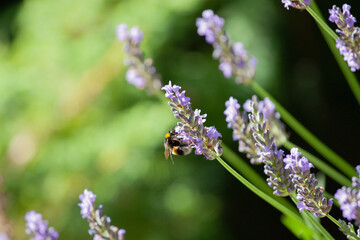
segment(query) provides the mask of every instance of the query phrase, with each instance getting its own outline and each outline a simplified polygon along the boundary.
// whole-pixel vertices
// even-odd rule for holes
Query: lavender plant
[[[286,156],[283,160],[285,164],[285,169],[291,169],[290,178],[295,186],[297,193],[297,198],[299,201],[297,205],[301,213],[305,209],[313,213],[315,217],[324,217],[328,215],[332,207],[333,203],[332,199],[327,200],[323,195],[324,193],[324,188],[318,186],[318,181],[313,173],[310,172],[310,169],[314,167],[305,156],[300,158],[301,154],[296,147],[291,149],[291,154]]]
[[[294,185],[290,179],[290,170],[284,168],[283,157],[283,151],[278,149],[277,145],[274,141],[274,137],[270,134],[269,129],[266,128],[267,124],[266,120],[264,120],[264,115],[258,108],[255,102],[250,103],[252,110],[251,114],[249,114],[250,126],[251,131],[257,150],[257,155],[260,155],[259,160],[264,163],[264,173],[270,178],[267,178],[268,185],[274,190],[274,194],[280,196],[286,196],[291,195],[294,190]]]
[[[228,128],[231,128],[233,131],[233,140],[239,142],[238,151],[246,154],[252,164],[258,164],[262,163],[261,157],[257,154],[257,150],[254,144],[253,145],[254,140],[252,135],[251,126],[249,121],[248,114],[252,111],[251,109],[250,102],[254,102],[258,106],[258,110],[262,113],[267,124],[266,127],[271,133],[274,137],[274,141],[279,147],[287,140],[287,136],[284,125],[280,120],[280,114],[275,111],[275,105],[267,98],[260,102],[254,94],[251,100],[249,99],[245,102],[243,106],[244,110],[242,113],[239,111],[240,105],[237,100],[232,97],[225,103],[226,109],[224,113],[226,116],[226,121],[228,124]]]
[[[223,136],[216,130],[215,126],[207,127],[202,124],[206,121],[206,114],[200,114],[201,110],[197,109],[196,108],[194,112],[191,107],[190,98],[185,96],[185,91],[179,92],[181,87],[176,85],[172,85],[170,80],[169,84],[164,86],[162,89],[166,92],[164,96],[172,100],[167,103],[170,105],[175,117],[180,120],[175,128],[175,130],[178,136],[183,142],[188,143],[191,148],[195,148],[195,154],[200,155],[204,155],[205,159],[213,160],[217,157],[221,156],[222,152],[221,141],[217,139]]]
[[[313,213],[315,217],[332,217],[328,214],[333,204],[332,199],[328,200],[323,196],[325,190],[317,186],[317,180],[310,170],[314,166],[304,157],[300,158],[300,154],[297,149],[292,149],[291,154],[284,157],[284,152],[277,145],[288,140],[283,125],[280,121],[280,114],[275,111],[275,105],[267,98],[259,102],[256,97],[244,104],[244,113],[240,114],[240,105],[237,100],[231,97],[226,103],[225,113],[229,128],[234,128],[233,139],[239,141],[239,150],[248,153],[254,163],[264,163],[264,171],[268,178],[268,185],[274,190],[274,194],[280,196],[291,196],[296,189],[299,202],[297,206],[301,212],[305,209]],[[220,157],[222,150],[220,145],[221,141],[216,140],[222,135],[213,127],[208,128],[203,126],[206,114],[201,115],[197,108],[194,112],[191,107],[190,98],[185,96],[185,91],[180,92],[181,87],[174,85],[170,83],[162,88],[166,92],[165,96],[171,99],[169,103],[176,118],[180,120],[175,128],[176,135],[184,142],[195,149],[195,154],[199,155],[203,154],[205,158],[211,160],[217,158],[222,165],[247,186],[257,192],[249,183],[227,166]],[[250,84],[255,72],[255,67],[251,68],[252,73],[248,75],[251,62],[241,44],[231,44],[223,30],[224,20],[216,15],[210,10],[204,10],[202,18],[198,18],[196,23],[199,35],[205,36],[206,41],[214,46],[214,57],[220,60],[219,68],[227,79],[235,75],[237,82]],[[313,222],[324,236],[329,238],[329,234],[316,221]],[[293,7],[306,8],[310,2],[299,1],[303,6],[294,4]],[[247,117],[246,112],[250,113]]]
[[[42,215],[41,214],[34,211],[30,211],[25,214],[26,225],[26,233],[32,237],[31,239],[34,240],[54,240],[58,239],[59,235],[57,231],[52,227],[48,227],[48,222],[42,219]]]
[[[329,15],[329,20],[337,25],[339,29],[335,30],[339,37],[336,41],[336,46],[339,50],[341,55],[343,55],[344,59],[348,64],[348,65],[353,72],[359,69],[359,64],[360,60],[359,56],[360,46],[360,36],[359,38],[360,30],[358,27],[354,27],[354,23],[356,22],[356,18],[350,13],[351,6],[347,4],[342,5],[342,10],[338,7],[334,5],[329,11],[330,17]]]
[[[154,93],[154,91],[159,90],[161,86],[161,80],[160,75],[156,74],[156,69],[153,65],[153,59],[144,59],[144,54],[141,49],[140,46],[143,37],[143,33],[137,25],[129,29],[124,23],[117,26],[116,31],[117,39],[120,41],[125,43],[124,49],[127,54],[125,61],[125,65],[129,66],[126,76],[127,81],[134,86],[139,89],[147,89],[149,93]]]
[[[88,221],[90,227],[89,234],[94,236],[94,240],[123,240],[126,232],[124,229],[120,229],[115,226],[111,225],[111,221],[110,217],[104,216],[102,210],[103,208],[101,204],[97,209],[95,203],[96,195],[92,192],[86,189],[85,189],[83,194],[80,194],[79,198],[81,202],[78,204],[81,209],[80,214],[81,212],[82,217]]]

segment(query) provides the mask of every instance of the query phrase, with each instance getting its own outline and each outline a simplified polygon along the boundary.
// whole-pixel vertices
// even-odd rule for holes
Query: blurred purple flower
[[[350,221],[355,219],[355,224],[360,227],[360,170],[360,166],[359,164],[356,168],[356,169],[358,173],[359,177],[353,177],[352,180],[352,188],[343,186],[342,188],[338,189],[334,196],[338,201],[340,205],[340,209],[342,210],[343,217]]]
[[[230,63],[224,62],[219,65],[219,69],[223,72],[224,77],[229,78],[232,76],[232,67]]]
[[[0,240],[10,240],[10,239],[7,234],[3,233],[0,232]]]
[[[140,89],[145,89],[149,91],[149,93],[154,93],[154,91],[160,90],[161,84],[161,78],[156,72],[152,59],[144,59],[144,55],[140,47],[143,37],[143,33],[137,25],[129,29],[125,22],[116,27],[116,35],[118,40],[125,43],[124,50],[127,54],[125,61],[125,65],[130,66],[126,74],[126,80],[137,88]]]
[[[146,84],[146,81],[141,76],[135,68],[129,68],[126,74],[126,79],[129,83],[133,85],[139,89],[141,89],[145,88]]]
[[[236,78],[236,82],[249,84],[252,80],[255,74],[256,66],[257,62],[254,57],[249,57],[246,50],[244,49],[243,44],[239,42],[232,44],[229,40],[223,29],[224,23],[224,19],[215,14],[212,10],[204,10],[202,14],[202,18],[197,18],[196,23],[197,28],[198,26],[198,34],[205,37],[206,42],[210,44],[214,47],[213,57],[220,60],[219,69],[222,71],[225,78],[230,78],[234,75]]]
[[[55,231],[55,229],[51,227],[49,229],[48,224],[48,222],[42,219],[42,215],[41,214],[34,211],[30,211],[25,214],[26,225],[26,233],[30,235],[31,235],[33,240],[53,240],[58,239],[59,235],[57,231]]]
[[[92,192],[86,189],[85,189],[83,194],[80,195],[79,198],[81,201],[78,205],[81,209],[81,214],[83,218],[87,218],[91,216],[91,214],[95,211],[94,202],[95,204],[96,195]]]
[[[224,24],[224,19],[223,19],[216,15],[214,13],[212,10],[204,10],[202,14],[202,18],[197,18],[196,23],[197,28],[198,26],[198,34],[201,36],[205,36],[206,41],[211,44],[215,42],[216,40],[216,35],[220,33]]]

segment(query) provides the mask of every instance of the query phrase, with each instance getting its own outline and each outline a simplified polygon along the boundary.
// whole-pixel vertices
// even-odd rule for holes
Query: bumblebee
[[[186,155],[190,153],[191,152],[191,148],[189,145],[189,144],[183,142],[181,138],[178,137],[178,132],[177,134],[173,128],[172,130],[165,134],[164,146],[165,150],[164,153],[166,160],[167,158],[168,160],[169,154],[173,162],[172,155]]]

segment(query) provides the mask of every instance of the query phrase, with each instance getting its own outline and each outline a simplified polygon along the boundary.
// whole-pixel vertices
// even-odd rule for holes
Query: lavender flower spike
[[[279,146],[283,144],[287,140],[287,136],[284,125],[280,120],[280,114],[275,111],[275,106],[267,97],[263,101],[259,101],[256,96],[253,96],[252,99],[248,99],[243,105],[244,111],[240,113],[240,105],[237,100],[232,97],[225,103],[226,107],[224,113],[227,117],[226,118],[226,122],[228,122],[228,128],[233,128],[233,140],[239,142],[239,152],[245,153],[250,160],[251,164],[259,164],[263,163],[261,158],[257,153],[257,149],[254,142],[251,129],[251,125],[248,117],[248,113],[252,111],[250,104],[252,102],[256,103],[258,107],[258,111],[262,113],[266,122],[266,127],[274,137],[274,142]]]
[[[116,31],[117,39],[121,42],[125,43],[124,49],[127,54],[125,61],[125,63],[129,68],[126,74],[126,80],[137,88],[140,89],[146,89],[152,94],[155,90],[159,90],[161,86],[161,80],[160,75],[156,74],[156,70],[151,59],[144,59],[144,54],[141,49],[140,46],[143,37],[143,33],[137,25],[129,29],[127,25],[124,23],[117,26]]]
[[[311,1],[312,0],[281,0],[281,1],[284,5],[284,7],[288,10],[289,10],[289,6],[294,8],[301,9],[306,9],[309,5],[310,7]]]
[[[297,192],[298,206],[300,213],[305,209],[313,213],[315,217],[324,217],[328,215],[330,211],[333,204],[332,199],[327,200],[323,195],[324,188],[317,186],[318,182],[314,174],[310,173],[310,169],[314,167],[307,158],[301,156],[301,154],[296,147],[291,149],[291,154],[286,156],[284,160],[286,164],[285,169],[289,169],[293,172],[290,175],[290,177],[295,186]]]
[[[86,189],[85,189],[83,194],[80,194],[79,198],[81,202],[78,204],[81,209],[81,213],[82,217],[88,220],[90,228],[89,233],[90,235],[94,235],[94,240],[123,240],[126,232],[124,229],[118,229],[116,226],[110,225],[111,220],[109,217],[102,215],[102,204],[96,210],[95,203],[96,195],[92,192]]]
[[[359,177],[353,177],[352,180],[352,188],[343,186],[341,189],[338,189],[334,196],[338,201],[340,205],[340,209],[342,210],[343,217],[350,221],[355,219],[355,225],[360,226],[360,170],[360,165],[356,167]]]
[[[294,190],[294,185],[290,179],[290,170],[284,168],[283,157],[283,151],[278,149],[277,145],[274,141],[274,137],[266,127],[268,123],[264,118],[263,113],[258,110],[256,102],[251,102],[250,105],[252,108],[252,113],[249,114],[250,126],[255,145],[257,149],[257,153],[260,157],[260,159],[264,164],[264,173],[270,178],[267,178],[268,185],[274,190],[274,194],[280,196],[287,196],[291,194]]]
[[[218,157],[222,154],[221,141],[222,140],[218,141],[218,139],[221,135],[214,126],[206,127],[202,124],[206,121],[206,114],[201,115],[199,109],[192,111],[191,105],[190,98],[185,96],[185,91],[180,92],[181,87],[172,84],[169,80],[169,84],[164,86],[162,89],[166,92],[164,96],[170,99],[169,104],[170,105],[175,117],[180,120],[175,128],[176,134],[177,132],[179,138],[183,139],[183,142],[188,143],[191,148],[195,148],[195,154],[200,155],[204,155],[205,159],[212,160]]]
[[[243,44],[239,42],[235,43],[231,43],[228,37],[225,33],[223,29],[224,23],[224,19],[215,14],[212,10],[204,10],[201,18],[197,18],[196,25],[198,29],[197,31],[200,36],[204,36],[207,43],[212,44],[214,48],[213,55],[214,59],[219,59],[220,63],[219,68],[222,71],[225,78],[230,78],[235,75],[236,79],[236,83],[241,83],[250,84],[255,74],[256,64],[257,66],[257,60],[253,57],[249,57],[246,50],[243,48]]]
[[[52,227],[48,228],[48,222],[42,219],[42,215],[41,214],[34,211],[30,211],[25,214],[26,225],[26,233],[30,235],[31,235],[33,240],[54,240],[58,239],[59,235],[57,231]]]
[[[335,30],[339,37],[336,41],[336,46],[339,50],[340,54],[343,55],[344,59],[348,64],[348,65],[353,72],[359,69],[360,59],[359,55],[360,53],[360,36],[359,38],[360,30],[358,27],[354,27],[354,23],[356,22],[356,18],[351,15],[350,11],[351,7],[345,3],[342,7],[342,10],[338,7],[334,5],[329,11],[330,16],[329,17],[329,21],[334,22],[339,29]]]

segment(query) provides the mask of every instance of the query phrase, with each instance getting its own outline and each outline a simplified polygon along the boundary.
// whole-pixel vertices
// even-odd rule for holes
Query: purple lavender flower
[[[310,169],[314,167],[307,158],[301,157],[301,153],[299,152],[297,148],[291,148],[291,154],[284,157],[285,169],[291,170],[290,176],[291,180],[295,186],[297,192],[298,206],[299,211],[301,212],[305,209],[313,213],[315,217],[324,217],[328,215],[330,211],[333,204],[332,199],[327,200],[323,195],[324,189],[317,186],[318,182],[314,174],[310,173]]]
[[[31,235],[33,240],[53,240],[58,239],[59,235],[55,230],[53,227],[48,228],[48,222],[42,219],[42,215],[41,214],[34,211],[30,211],[25,214],[26,225],[26,233],[30,235]]]
[[[135,45],[139,45],[141,42],[143,37],[143,33],[139,28],[138,26],[135,26],[129,30],[129,37],[131,40]]]
[[[232,128],[232,127],[237,120],[237,118],[239,115],[240,103],[239,105],[238,100],[232,97],[230,97],[228,101],[225,102],[226,109],[224,112],[224,113],[226,116],[226,121],[228,124],[228,128]]]
[[[170,98],[169,105],[170,105],[175,117],[180,120],[175,128],[175,133],[176,131],[178,137],[182,139],[182,141],[188,143],[191,148],[195,148],[195,154],[200,155],[204,155],[205,159],[212,160],[214,159],[222,154],[221,141],[218,141],[218,139],[221,135],[214,126],[206,127],[202,124],[206,121],[206,114],[201,115],[199,109],[192,111],[191,105],[190,98],[185,96],[185,91],[180,92],[181,87],[174,85],[169,80],[169,84],[161,88],[165,91],[165,97]]]
[[[140,47],[143,37],[143,33],[137,25],[129,29],[127,25],[123,23],[117,26],[116,31],[117,39],[121,42],[125,43],[124,49],[127,54],[125,61],[125,64],[130,67],[126,74],[126,78],[128,82],[134,86],[139,89],[147,89],[151,93],[157,90],[160,90],[161,85],[161,81],[160,76],[156,74],[156,70],[151,59],[144,59],[144,55]]]
[[[289,169],[284,168],[283,155],[283,151],[278,149],[277,145],[274,141],[274,137],[266,127],[268,124],[264,118],[262,113],[258,111],[256,102],[251,102],[252,112],[249,116],[250,123],[250,127],[254,143],[257,150],[257,155],[259,155],[261,159],[258,159],[264,163],[264,173],[270,178],[267,178],[268,185],[273,188],[275,195],[282,196],[287,196],[291,194],[294,190],[294,185],[289,176],[291,172]]]
[[[3,233],[0,232],[0,240],[10,240],[10,239],[7,234]]]
[[[142,30],[141,32],[138,26],[134,26],[133,28],[129,29],[128,29],[127,25],[123,23],[117,26],[116,31],[117,39],[120,41],[126,42],[127,41],[135,45],[139,45],[141,43],[143,35],[143,34]]]
[[[335,5],[333,5],[332,9],[329,9],[329,13],[330,15],[328,20],[337,24],[339,28],[349,28],[353,27],[355,22],[356,22],[356,18],[352,15],[350,13],[351,6],[346,4],[345,3],[342,7],[343,12],[342,10]]]
[[[359,69],[360,59],[359,55],[360,53],[360,36],[359,38],[360,30],[358,27],[354,27],[354,23],[356,22],[356,19],[350,12],[351,7],[345,3],[342,7],[342,10],[338,7],[334,5],[329,11],[330,16],[329,17],[329,21],[333,22],[339,27],[336,31],[339,37],[336,41],[336,46],[339,50],[340,53],[344,58],[351,70],[354,72]]]
[[[142,89],[146,87],[146,82],[144,78],[142,78],[138,71],[134,68],[129,68],[126,74],[126,80],[131,84],[138,88],[138,89]]]
[[[86,189],[85,189],[83,194],[80,195],[79,198],[81,201],[78,205],[80,206],[81,210],[81,214],[83,218],[87,218],[91,217],[91,214],[95,211],[94,202],[95,204],[96,195],[94,194],[90,191]]]
[[[309,5],[310,7],[311,1],[312,0],[282,0],[281,2],[283,3],[285,8],[286,8],[288,11],[290,6],[291,7],[299,9],[306,9]]]
[[[211,44],[213,44],[216,40],[216,36],[222,32],[222,28],[224,24],[224,19],[214,14],[215,13],[211,10],[204,10],[202,14],[202,18],[197,18],[196,23],[197,28],[198,26],[198,34],[201,36],[205,36],[206,41]]]
[[[343,217],[350,221],[355,219],[355,224],[360,227],[360,175],[359,171],[360,165],[356,167],[359,177],[353,177],[352,180],[352,188],[343,186],[342,188],[338,189],[334,196],[338,201],[340,205],[340,209],[342,210]]]
[[[240,112],[240,105],[237,100],[232,97],[225,103],[226,109],[224,113],[226,116],[226,121],[228,124],[228,128],[233,128],[233,140],[239,142],[239,152],[247,153],[246,154],[252,164],[261,164],[262,162],[261,158],[257,153],[257,149],[255,146],[252,134],[251,127],[249,122],[248,113],[252,111],[251,103],[255,102],[258,107],[258,111],[261,112],[264,118],[267,122],[266,128],[269,129],[270,133],[274,136],[274,140],[277,145],[282,145],[283,142],[287,140],[287,135],[283,124],[280,120],[280,114],[275,111],[275,106],[267,97],[262,101],[258,101],[255,95],[253,98],[248,100],[243,104],[244,112]]]
[[[229,42],[229,38],[225,33],[223,29],[224,23],[224,19],[214,14],[213,10],[204,10],[202,14],[202,18],[197,18],[196,23],[198,34],[201,36],[205,36],[205,41],[214,46],[213,57],[219,59],[220,63],[219,68],[222,71],[225,78],[230,78],[235,75],[237,83],[244,83],[249,84],[252,80],[255,74],[256,66],[258,61],[253,57],[249,57],[246,50],[244,49],[243,44],[238,42],[233,44]]]
[[[80,214],[81,212],[82,217],[88,220],[90,228],[89,233],[90,235],[94,235],[94,240],[103,240],[107,239],[116,240],[123,240],[126,232],[124,229],[118,229],[116,226],[110,225],[111,220],[110,217],[104,216],[102,212],[102,204],[96,210],[95,203],[96,195],[92,192],[86,189],[85,189],[83,194],[79,194],[80,203],[78,204],[81,209]]]
[[[224,62],[219,65],[219,69],[223,72],[224,77],[228,78],[232,77],[232,67],[230,63]]]
[[[126,41],[128,37],[128,28],[126,24],[124,22],[123,24],[119,24],[116,28],[116,32],[117,38],[119,41]]]

